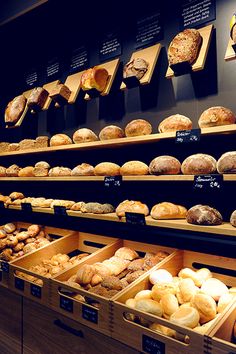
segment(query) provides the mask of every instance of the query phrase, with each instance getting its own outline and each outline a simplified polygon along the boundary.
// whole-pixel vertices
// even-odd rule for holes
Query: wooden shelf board
[[[224,61],[230,61],[236,59],[236,54],[232,46],[234,43],[232,39],[230,37],[229,40],[226,51],[224,59],[226,60]]]
[[[198,29],[202,37],[202,44],[197,59],[193,65],[192,66],[192,71],[194,72],[199,71],[204,69],[207,56],[209,48],[213,30],[213,25],[209,25],[202,28]],[[171,78],[175,77],[174,72],[169,66],[166,73],[166,78]]]
[[[69,98],[68,103],[71,104],[75,103],[75,102],[77,98],[81,88],[80,85],[81,77],[84,72],[85,71],[83,71],[71,75],[67,77],[66,82],[65,80],[65,85],[71,90],[71,94]]]
[[[56,80],[50,83],[45,84],[43,87],[45,89],[49,92],[49,96],[51,92],[54,88],[60,81],[61,80]],[[52,101],[52,100],[48,95],[48,97],[45,103],[43,108],[42,109],[43,111],[48,109]]]

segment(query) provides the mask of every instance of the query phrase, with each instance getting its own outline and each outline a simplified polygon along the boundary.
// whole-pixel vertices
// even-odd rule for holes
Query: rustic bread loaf
[[[35,140],[31,139],[22,139],[24,140],[20,141],[19,146],[20,150],[34,149],[35,147]]]
[[[6,142],[0,142],[0,153],[8,152],[9,150],[10,143]]]
[[[9,151],[19,151],[20,149],[20,144],[18,143],[12,143],[10,144],[9,145]]]
[[[230,218],[230,222],[232,226],[236,227],[236,210],[234,211],[233,211]]]
[[[50,94],[50,98],[55,102],[59,104],[59,105],[64,103],[68,101],[70,97],[71,93],[71,90],[65,85],[61,83],[58,83],[53,89]]]
[[[118,217],[124,217],[126,212],[140,213],[145,215],[146,217],[149,213],[149,210],[146,204],[144,204],[138,201],[126,200],[122,202],[121,202],[116,209],[116,213]]]
[[[121,138],[123,138],[125,136],[124,131],[119,127],[114,125],[110,125],[105,127],[100,131],[99,136],[99,138],[101,141],[106,140]]]
[[[18,165],[14,164],[10,166],[6,169],[6,175],[9,177],[18,177],[18,174],[21,168]]]
[[[196,205],[188,210],[186,219],[188,223],[192,224],[201,225],[218,225],[222,224],[223,219],[219,211],[207,205]]]
[[[102,204],[94,202],[90,202],[88,203],[83,203],[81,206],[81,212],[86,213],[103,214],[111,213],[114,212],[115,209],[114,208],[111,204]]]
[[[192,121],[187,117],[179,114],[175,114],[168,117],[161,122],[158,127],[158,131],[161,133],[170,132],[175,132],[179,130],[188,130],[192,129]]]
[[[40,136],[36,138],[34,147],[36,148],[34,149],[39,149],[43,148],[48,147],[49,143],[49,138],[46,136]]]
[[[149,171],[148,166],[144,163],[140,161],[129,161],[122,165],[120,169],[120,174],[123,175],[147,175]]]
[[[186,208],[182,206],[176,205],[172,203],[166,202],[162,202],[164,203],[160,203],[153,206],[151,212],[151,217],[154,219],[183,219],[185,218],[187,214],[187,210]]]
[[[137,120],[133,120],[126,125],[125,129],[125,133],[126,137],[131,137],[144,135],[148,135],[152,133],[152,127],[150,123],[145,120],[141,119],[135,119]]]
[[[27,101],[24,95],[20,95],[16,97],[10,102],[8,104],[5,111],[5,123],[14,125],[19,120],[21,116],[24,111],[26,105],[26,101]]]
[[[66,167],[61,167],[57,166],[59,167],[55,167],[49,170],[49,177],[68,176],[71,176],[71,169]]]
[[[37,163],[36,162],[33,173],[35,177],[44,177],[48,176],[49,171],[50,167],[50,166],[47,162],[43,161],[41,161]]]
[[[20,171],[19,169],[18,176],[21,177],[34,177],[34,167],[32,166],[28,166],[24,168],[23,167]]]
[[[217,162],[217,170],[220,174],[231,173],[236,173],[236,151],[230,151],[232,152],[227,152],[223,154]]]
[[[236,116],[235,115],[230,109],[220,106],[216,106],[208,109],[203,112],[200,117],[198,123],[200,128],[204,128],[218,126],[234,124],[236,120]]]
[[[105,88],[106,87],[109,76],[109,75],[108,71],[104,68],[96,66],[94,67],[89,69],[84,72],[81,77],[81,87],[83,91],[86,91],[94,88],[100,92],[102,92]]]
[[[70,137],[65,134],[57,134],[53,136],[52,136],[50,140],[50,146],[56,146],[67,145],[72,144],[72,141]]]
[[[6,175],[6,168],[2,166],[0,166],[0,177],[5,177]]]
[[[29,97],[27,102],[27,106],[34,111],[39,110],[43,108],[45,104],[49,94],[47,90],[41,87],[35,87],[32,91]]]
[[[139,80],[144,76],[148,69],[149,64],[148,63],[145,59],[141,58],[135,58],[127,63],[124,67],[123,72],[123,78],[134,77],[135,77]]]
[[[76,166],[73,170],[72,168],[71,175],[74,176],[93,176],[94,174],[94,167],[92,165],[85,163],[81,163],[83,164]]]
[[[183,174],[195,175],[206,174],[211,174],[215,172],[216,170],[216,161],[211,155],[203,154],[195,154],[186,158],[183,162],[181,168]]]
[[[95,175],[102,176],[111,176],[120,175],[120,166],[114,163],[108,162],[103,162],[97,165],[96,164],[94,171]]]
[[[174,157],[166,155],[162,155],[164,156],[159,156],[152,160],[149,166],[149,173],[155,175],[164,175],[175,174],[179,174],[181,170],[181,165],[179,161],[179,160]]]
[[[73,137],[73,142],[78,144],[79,143],[84,143],[88,142],[97,141],[98,139],[97,135],[91,130],[86,128],[81,128],[74,132]]]

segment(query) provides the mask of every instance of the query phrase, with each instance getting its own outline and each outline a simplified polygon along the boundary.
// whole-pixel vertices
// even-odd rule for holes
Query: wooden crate
[[[69,234],[39,249],[32,253],[12,262],[11,263],[9,275],[9,282],[8,284],[9,288],[22,295],[47,306],[49,306],[50,290],[50,279],[29,270],[30,266],[38,265],[43,260],[48,260],[53,256],[59,253],[66,254],[70,254],[79,251],[83,253],[89,253],[88,259],[93,253],[99,252],[100,249],[113,241],[114,243],[114,239],[97,235],[94,235],[86,233],[70,231]],[[17,276],[16,271],[19,271],[42,280],[43,284],[41,285],[37,285],[29,280],[23,279]]]
[[[199,334],[190,329],[176,325],[165,319],[144,312],[131,309],[125,305],[126,300],[135,296],[139,291],[152,288],[149,281],[150,270],[141,280],[137,282],[117,296],[113,300],[112,310],[113,316],[112,337],[142,352],[152,352],[149,350],[159,349],[161,353],[178,353],[189,354],[204,353],[208,345],[207,336],[214,326],[210,327],[205,336]],[[157,265],[155,269],[163,268],[167,270],[175,277],[181,269],[185,267],[196,269],[204,267],[211,269],[214,276],[223,281],[229,286],[236,286],[236,280],[234,277],[220,274],[220,269],[229,269],[234,270],[236,261],[233,259],[211,255],[188,251],[177,251],[166,261],[164,265]],[[150,322],[154,322],[172,329],[179,333],[184,338],[188,335],[188,344],[155,332],[139,324],[129,321],[124,317],[124,313],[130,313],[141,317]],[[227,311],[230,304],[219,317],[217,321],[221,319]],[[214,272],[212,267],[217,267],[218,273]]]
[[[106,298],[81,289],[74,288],[64,283],[67,280],[79,270],[82,264],[93,264],[96,262],[101,262],[113,256],[116,251],[121,247],[125,246],[134,249],[138,252],[156,252],[160,250],[166,251],[172,254],[175,250],[172,248],[156,245],[152,245],[126,240],[117,240],[89,258],[82,262],[78,265],[60,274],[51,281],[51,307],[55,310],[87,326],[107,335],[111,335],[112,316],[111,309],[111,300]],[[90,304],[81,302],[73,298],[73,294],[77,293],[99,304],[98,307],[93,306]],[[163,264],[165,260],[159,263]],[[166,259],[170,257],[169,255]]]

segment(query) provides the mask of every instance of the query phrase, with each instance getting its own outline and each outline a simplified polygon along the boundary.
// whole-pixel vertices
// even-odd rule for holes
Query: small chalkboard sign
[[[145,335],[143,335],[142,340],[142,350],[146,352],[146,353],[155,354],[165,354],[165,343],[163,343],[157,340]]]
[[[32,205],[29,203],[22,203],[21,206],[21,210],[25,212],[32,212]]]
[[[37,298],[41,298],[41,290],[42,290],[40,286],[33,284],[32,285],[31,283],[30,288],[31,295]]]
[[[63,216],[67,216],[66,207],[62,206],[54,206],[54,214],[57,215]]]
[[[110,188],[117,187],[121,187],[122,183],[122,176],[105,176],[104,179],[104,186]]]
[[[98,322],[98,310],[89,306],[83,304],[82,307],[82,317],[86,320],[93,323],[97,324]]]
[[[143,16],[137,19],[136,26],[136,39],[135,48],[144,48],[151,45],[155,44],[160,41],[163,37],[163,28],[161,22],[161,15],[159,10],[158,12]]]
[[[206,23],[212,21],[216,19],[216,4],[215,0],[182,0],[182,3],[180,19],[181,29],[190,28],[195,28],[199,26],[201,26]]]
[[[60,296],[60,308],[61,308],[66,311],[72,313],[73,313],[73,300],[63,296]]]
[[[15,288],[21,291],[24,291],[24,280],[23,280],[19,278],[15,278]]]
[[[88,66],[88,52],[85,46],[80,46],[80,47],[73,50],[71,55],[70,64],[70,74],[72,74],[76,72],[85,70]]]
[[[201,137],[201,129],[193,129],[191,130],[181,130],[176,132],[175,144],[176,143],[180,144],[183,143],[192,143],[199,142]]]
[[[213,174],[211,175],[198,175],[194,176],[194,182],[193,186],[195,190],[200,190],[207,191],[205,190],[212,191],[218,191],[222,190],[223,186],[223,175],[217,174]]]
[[[146,225],[145,215],[140,213],[138,213],[126,212],[125,215],[126,219],[126,223],[134,225],[142,225],[142,226]]]
[[[9,273],[9,263],[4,261],[2,261],[1,264],[1,268],[3,272],[8,273]]]
[[[5,206],[3,201],[0,201],[0,209],[5,209]]]
[[[120,38],[119,34],[115,31],[104,34],[103,36],[99,43],[99,57],[100,61],[106,61],[113,58],[121,55],[122,54],[122,50]]]

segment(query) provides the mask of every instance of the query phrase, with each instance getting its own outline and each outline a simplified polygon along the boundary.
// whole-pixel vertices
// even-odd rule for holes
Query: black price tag
[[[3,201],[0,201],[0,209],[5,209],[5,206]]]
[[[73,313],[73,300],[63,296],[60,296],[60,308],[61,308],[66,311],[69,312]]]
[[[175,142],[178,143],[190,143],[199,142],[201,137],[201,129],[194,129],[190,130],[184,130],[176,131],[176,135]]]
[[[1,268],[3,272],[8,273],[9,273],[9,263],[7,262],[2,261],[1,264]]]
[[[22,203],[21,206],[21,210],[25,212],[32,212],[32,205],[29,203]]]
[[[41,290],[42,290],[40,286],[33,284],[31,284],[30,287],[31,295],[38,298],[41,298]]]
[[[82,317],[86,320],[90,322],[92,322],[96,324],[98,323],[98,310],[90,307],[86,305],[83,304],[82,307]]]
[[[125,215],[126,219],[126,223],[134,225],[144,225],[142,226],[146,225],[145,215],[140,213],[138,213],[126,212]]]
[[[122,176],[106,176],[104,179],[104,186],[109,188],[112,187],[121,187],[122,181]]]
[[[145,335],[143,335],[142,340],[142,350],[148,353],[153,354],[165,354],[165,343],[163,343],[157,340]]]
[[[15,278],[15,288],[21,291],[24,291],[24,280],[23,280],[19,278]]]
[[[223,184],[223,176],[219,174],[214,174],[210,175],[198,175],[194,176],[194,182],[193,186],[195,190],[202,190],[206,191],[207,190],[218,191],[222,190]]]
[[[215,0],[182,0],[181,17],[180,16],[181,27],[182,29],[189,28],[194,28],[198,26],[200,26],[208,22],[212,21],[216,19],[216,4]]]
[[[66,208],[67,207],[59,206],[54,206],[54,214],[56,215],[65,216],[67,215]]]
[[[110,59],[121,55],[122,51],[120,37],[117,32],[113,31],[115,32],[110,32],[105,34],[103,38],[100,40],[99,47],[99,57],[100,61],[105,61]]]
[[[71,57],[70,68],[70,72],[71,74],[76,72],[81,71],[87,68],[88,64],[88,53],[86,48],[84,47],[86,46],[82,46],[74,50],[73,51]]]
[[[163,28],[161,22],[161,16],[160,12],[156,12],[151,14],[147,16],[143,16],[137,20],[136,27],[136,42],[135,47],[138,48],[144,47],[156,44],[159,41],[163,38]]]

